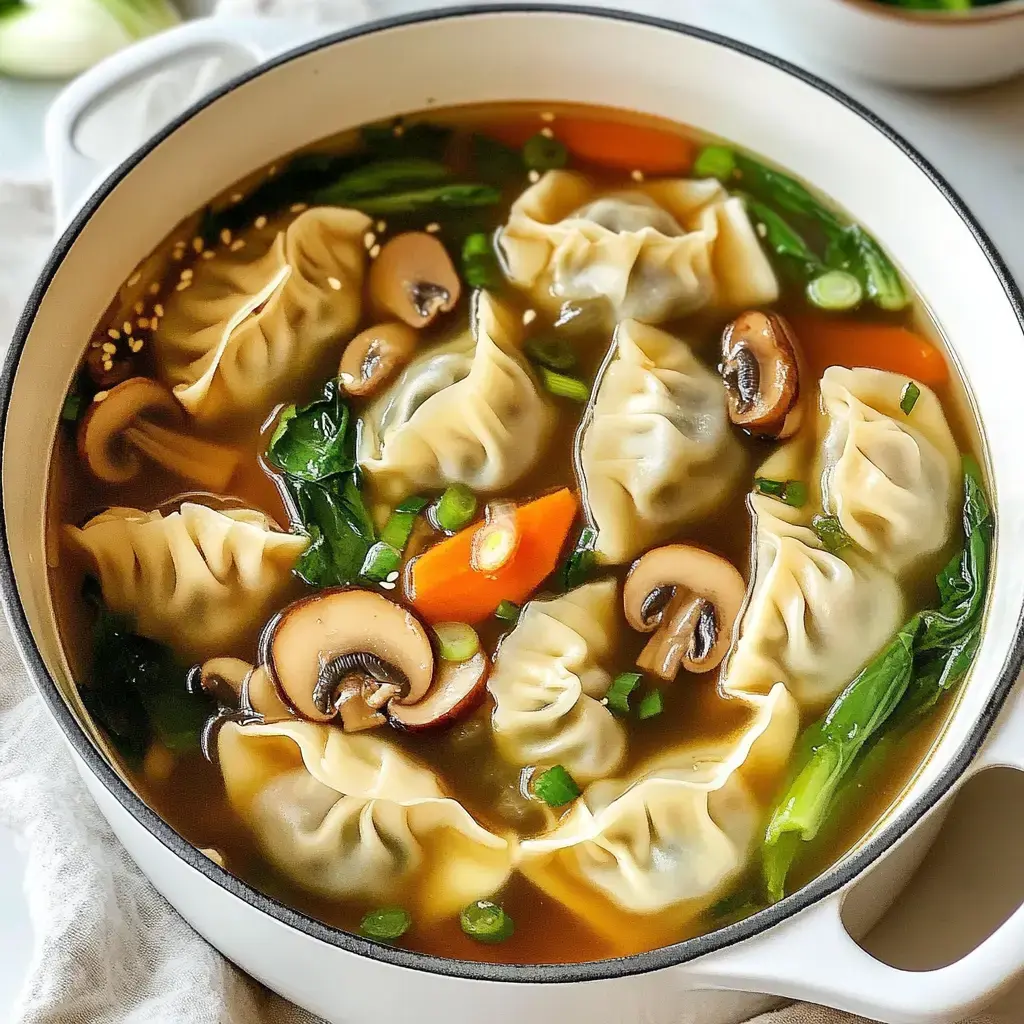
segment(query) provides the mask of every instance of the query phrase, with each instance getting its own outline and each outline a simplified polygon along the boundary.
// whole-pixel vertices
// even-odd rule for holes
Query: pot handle
[[[882,963],[861,948],[849,935],[840,917],[845,892],[836,893],[765,933],[691,963],[698,984],[720,989],[760,991],[771,995],[817,1002],[889,1024],[943,1024],[961,1021],[985,1007],[1024,970],[1024,906],[1019,907],[997,930],[961,959],[945,967],[929,971],[904,971]],[[963,781],[990,767],[1004,766],[1024,771],[1024,690],[1018,685],[987,742],[964,776]]]
[[[58,224],[66,224],[103,178],[130,153],[207,92],[274,55],[314,38],[323,29],[285,19],[212,17],[188,22],[124,48],[76,78],[56,97],[47,114],[44,129],[45,148],[53,180],[54,204]]]

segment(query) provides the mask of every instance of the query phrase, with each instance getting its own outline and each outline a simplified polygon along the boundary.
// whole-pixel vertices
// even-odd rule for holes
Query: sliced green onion
[[[402,501],[394,510],[398,513],[413,513],[417,514],[423,511],[429,503],[429,499],[421,496],[411,496]]]
[[[860,281],[852,274],[843,270],[829,270],[812,279],[808,284],[806,290],[806,297],[813,306],[827,311],[844,311],[856,308],[863,299],[864,291]]]
[[[539,366],[538,368],[544,387],[553,395],[570,399],[579,402],[587,402],[590,395],[590,387],[580,379],[550,370],[545,366]]]
[[[767,478],[757,477],[754,481],[754,487],[757,492],[765,495],[778,498],[781,500],[785,492],[786,484],[784,481],[780,481]]]
[[[367,552],[360,573],[366,579],[377,582],[389,581],[388,577],[399,570],[402,562],[402,553],[390,544],[380,541],[371,546]]]
[[[503,281],[503,274],[490,237],[481,231],[467,236],[463,245],[461,256],[462,269],[465,280],[471,287],[493,290],[497,289]]]
[[[557,765],[538,774],[535,778],[533,784],[533,789],[536,796],[551,807],[561,807],[571,802],[580,796],[581,791],[577,783],[565,768],[561,765]]]
[[[733,151],[727,147],[718,145],[712,145],[704,148],[698,155],[692,169],[692,175],[696,178],[715,178],[725,183],[733,178],[736,167],[735,155]]]
[[[381,531],[380,536],[382,542],[391,546],[400,552],[404,551],[415,524],[418,513],[394,511]]]
[[[579,586],[586,581],[596,561],[595,548],[597,537],[597,531],[591,527],[586,526],[580,532],[576,545],[566,560],[562,573],[563,582],[566,590],[571,590]]]
[[[793,507],[801,507],[806,503],[808,494],[806,483],[797,480],[780,481],[767,478],[757,477],[754,481],[754,488],[758,493],[773,497]]]
[[[474,629],[465,622],[442,622],[433,626],[433,630],[437,638],[439,652],[442,659],[446,661],[460,663],[472,659],[480,649],[480,640]]]
[[[908,381],[901,394],[900,407],[904,414],[909,416],[913,410],[920,396],[921,391],[917,384],[912,381]]]
[[[472,522],[477,512],[477,498],[469,488],[462,484],[453,484],[447,488],[438,501],[435,512],[436,521],[440,528],[451,533],[457,532]]]
[[[76,423],[82,411],[83,397],[81,394],[75,393],[67,396],[63,404],[61,412],[61,419],[67,422]],[[0,0],[0,6],[2,6],[2,0]]]
[[[523,162],[528,169],[542,172],[549,170],[562,168],[567,165],[569,157],[568,151],[564,145],[556,139],[548,137],[542,134],[532,136],[522,147]]]
[[[646,720],[660,715],[664,709],[664,700],[661,690],[654,690],[644,696],[639,705],[637,714],[640,720]]]
[[[607,705],[612,711],[622,714],[629,714],[629,697],[638,685],[642,677],[640,673],[629,672],[618,675],[613,681],[606,693]]]
[[[510,916],[499,906],[490,901],[480,900],[469,905],[460,912],[460,924],[463,932],[469,937],[479,942],[493,944],[505,941],[514,934],[514,924]]]
[[[838,518],[832,515],[819,514],[814,516],[811,523],[812,529],[827,549],[833,553],[837,553],[852,544],[852,540],[843,528]]]
[[[556,371],[572,370],[577,365],[577,356],[570,344],[564,339],[553,334],[543,334],[528,339],[524,346],[524,350],[529,359],[540,366]]]
[[[360,924],[360,932],[363,936],[381,941],[390,942],[396,940],[406,933],[412,925],[412,919],[410,915],[403,907],[387,907],[371,911],[364,916]]]
[[[502,600],[499,604],[495,612],[495,617],[502,621],[514,623],[518,620],[522,608],[517,604],[508,600]]]

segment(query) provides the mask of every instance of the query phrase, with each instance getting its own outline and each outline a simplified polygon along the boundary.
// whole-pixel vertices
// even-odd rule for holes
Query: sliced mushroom
[[[395,688],[389,698],[390,706],[416,703],[429,691],[435,661],[430,641],[423,627],[410,612],[377,593],[350,589],[329,589],[291,604],[269,624],[262,641],[263,658],[282,697],[299,715],[313,721],[326,722],[336,717],[339,691],[351,673],[360,673]]]
[[[681,666],[694,673],[710,672],[719,665],[728,650],[736,620],[743,603],[746,589],[742,576],[730,562],[718,555],[695,546],[676,544],[655,549],[642,556],[631,568],[624,589],[624,611],[631,626],[640,632],[656,632],[637,659],[637,667],[666,681],[673,681]]]
[[[145,457],[179,476],[197,483],[206,489],[216,492],[225,490],[240,461],[240,453],[235,449],[181,433],[166,424],[178,425],[184,418],[183,409],[168,389],[150,378],[134,377],[96,395],[79,423],[77,438],[79,454],[93,475],[104,482],[117,484],[129,481],[141,471]]]
[[[202,692],[212,697],[224,707],[238,708],[241,704],[243,685],[252,668],[249,663],[241,659],[230,657],[217,657],[193,667],[187,677],[186,684],[190,692],[197,695]]]
[[[461,294],[461,280],[443,244],[433,235],[422,232],[407,232],[396,236],[386,243],[371,266],[368,277],[369,291],[373,305],[380,313],[393,315],[412,327],[421,328],[432,322],[439,313],[452,311]]]
[[[407,731],[416,732],[450,725],[477,708],[483,700],[486,692],[486,683],[490,670],[490,662],[484,651],[478,651],[471,659],[461,662],[440,661],[436,679],[425,697],[413,705],[391,705],[389,711],[391,724]]]
[[[360,332],[348,344],[342,356],[339,369],[341,382],[348,393],[359,396],[369,395],[377,391],[410,361],[417,345],[418,335],[415,329],[404,323],[396,322],[384,322]]]
[[[338,688],[335,702],[344,732],[358,732],[383,726],[388,722],[384,712],[371,706],[365,695],[368,689],[372,692],[377,681],[371,677],[362,673],[354,672],[345,677]],[[377,692],[384,690],[382,685]]]
[[[732,422],[758,436],[782,439],[789,437],[798,429],[802,418],[802,406],[800,400],[798,343],[788,322],[778,314],[753,310],[742,314],[726,327],[722,339],[722,373],[727,389],[729,414]]]
[[[260,715],[265,723],[271,723],[288,720],[294,717],[291,710],[281,698],[265,665],[259,665],[248,672],[242,685],[240,696],[240,706]]]

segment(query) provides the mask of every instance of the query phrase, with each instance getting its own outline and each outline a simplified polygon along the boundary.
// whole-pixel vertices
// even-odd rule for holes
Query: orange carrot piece
[[[792,317],[792,323],[811,371],[818,378],[828,366],[869,367],[904,374],[930,387],[942,386],[949,379],[949,368],[941,351],[924,337],[904,327],[877,323],[836,320],[820,316],[806,315]]]
[[[518,548],[510,560],[493,573],[484,573],[474,569],[471,563],[474,537],[485,524],[478,523],[435,545],[412,561],[409,572],[411,605],[428,622],[457,621],[475,624],[491,616],[503,599],[522,604],[554,568],[577,511],[577,499],[571,490],[563,489],[518,507],[513,514],[520,537]]]
[[[650,175],[688,174],[695,158],[695,145],[685,136],[661,129],[615,121],[592,120],[579,118],[558,119],[553,125],[556,138],[562,142],[573,156],[600,166],[629,171],[637,170]]]

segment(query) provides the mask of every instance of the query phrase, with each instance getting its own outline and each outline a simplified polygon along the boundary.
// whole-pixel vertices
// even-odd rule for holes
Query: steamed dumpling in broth
[[[460,804],[445,793],[436,775],[389,744],[371,736],[347,735],[337,728],[298,721],[266,725],[223,724],[218,739],[218,756],[230,802],[273,864],[303,888],[327,897],[373,899],[414,906],[421,920],[428,921],[455,913],[469,902],[490,896],[504,884],[512,867],[512,852],[508,841],[482,828]]]
[[[375,492],[386,501],[398,501],[418,490],[435,490],[451,483],[461,483],[478,492],[493,493],[516,482],[541,459],[554,424],[554,412],[518,347],[521,330],[514,315],[486,293],[478,294],[471,329],[448,344],[432,348],[410,364],[396,382],[372,407],[364,420],[359,445],[359,463],[371,479]]]
[[[721,505],[735,488],[747,460],[728,419],[725,389],[720,377],[700,363],[686,343],[657,328],[627,320],[616,329],[613,356],[598,384],[590,422],[584,426],[581,443],[581,465],[586,487],[586,500],[598,531],[596,550],[602,561],[622,563]]]
[[[167,515],[130,508],[112,508],[92,518],[81,528],[65,527],[66,542],[85,557],[89,570],[97,575],[105,606],[115,613],[130,617],[138,634],[173,645],[184,654],[198,658],[224,653],[257,628],[293,589],[292,568],[309,543],[307,537],[280,532],[263,512],[231,508],[220,511],[188,501]]]
[[[500,242],[512,281],[529,292],[544,307],[596,302],[606,305],[612,322],[629,318],[656,324],[710,307],[726,310],[771,303],[778,297],[778,284],[743,206],[715,180],[668,179],[619,192],[604,193],[583,176],[567,171],[550,171],[514,203]]]
[[[249,232],[241,249],[218,252],[214,258],[199,262],[189,285],[172,292],[152,343],[161,376],[191,415],[203,423],[241,420],[258,426],[277,402],[292,399],[308,380],[329,375],[360,318],[366,257],[363,236],[373,222],[355,210],[319,207],[301,213],[285,227],[269,227]]]
[[[499,753],[516,765],[563,764],[577,780],[587,782],[618,770],[626,753],[626,729],[602,701],[613,678],[607,667],[618,638],[618,590],[612,579],[587,584],[558,598],[534,600],[527,605],[514,631],[502,641],[488,685],[495,704],[491,722]]]

